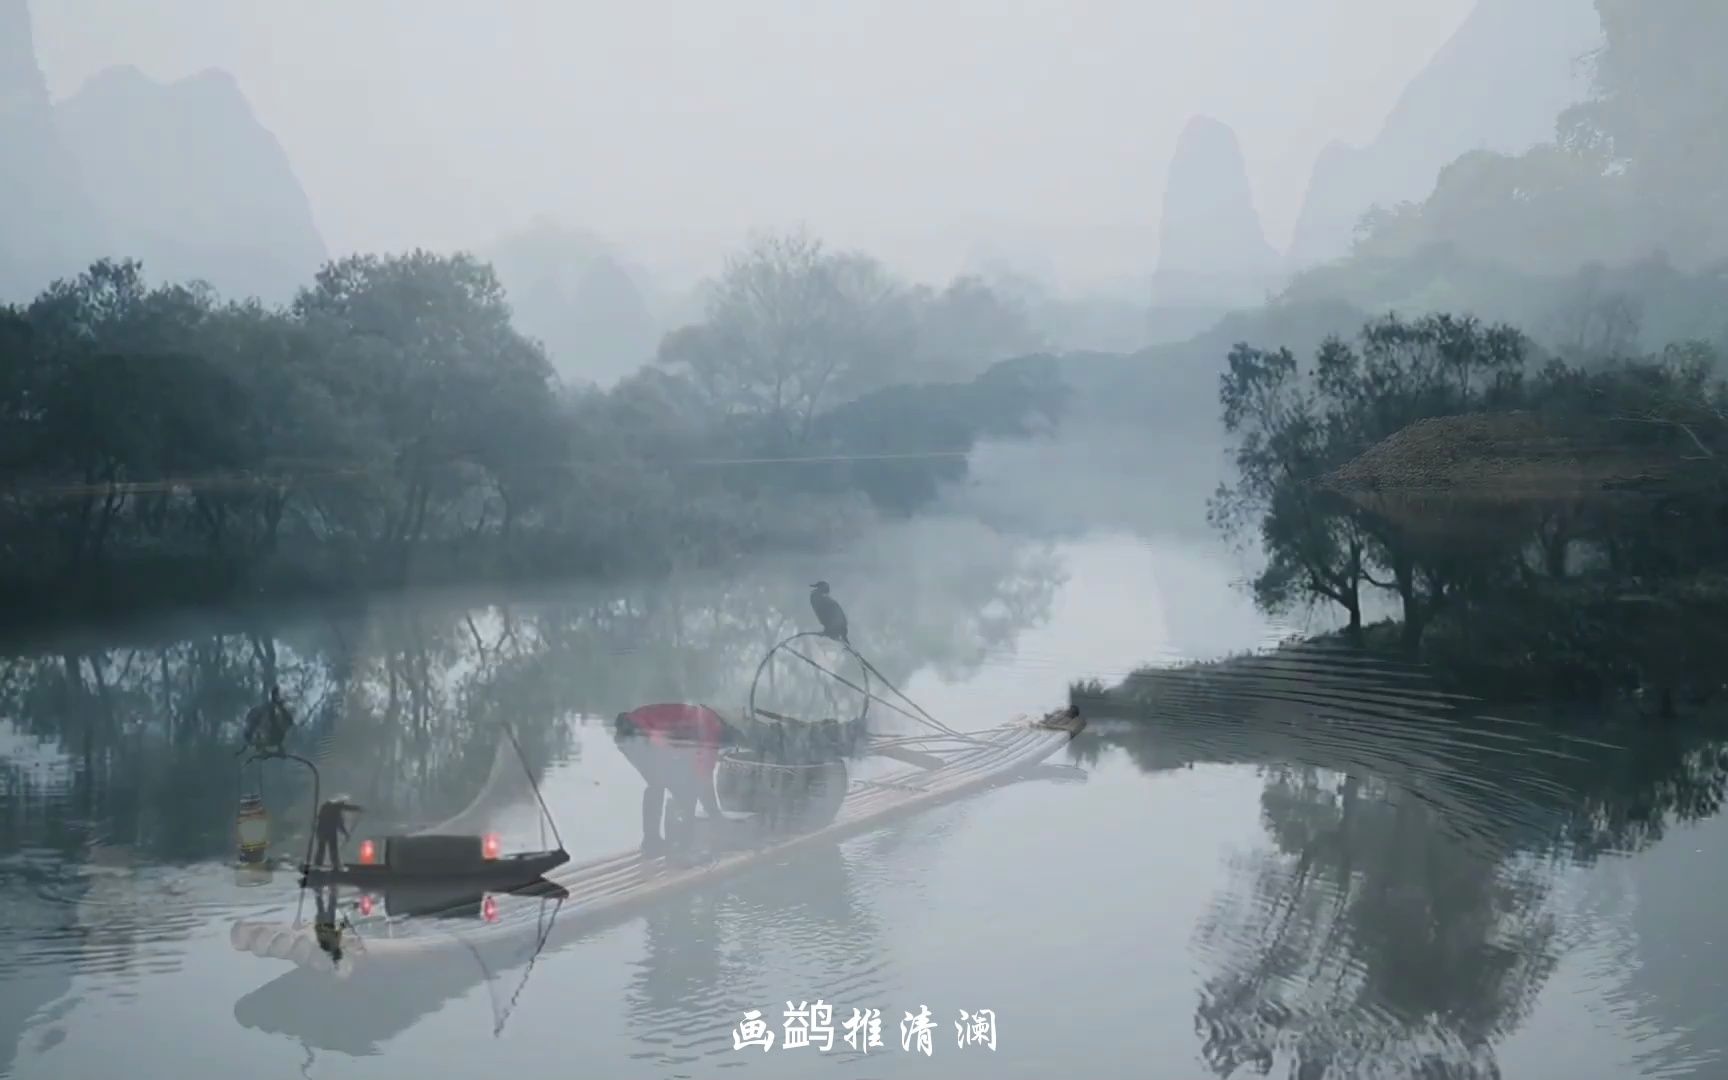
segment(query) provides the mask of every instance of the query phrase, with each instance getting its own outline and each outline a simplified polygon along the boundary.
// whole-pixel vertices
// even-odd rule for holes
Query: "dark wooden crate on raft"
[[[427,835],[391,837],[385,841],[385,865],[394,870],[414,872],[431,872],[470,869],[484,862],[484,841],[478,835]]]

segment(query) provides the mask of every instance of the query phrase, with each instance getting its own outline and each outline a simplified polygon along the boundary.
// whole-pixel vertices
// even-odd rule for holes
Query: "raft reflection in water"
[[[243,1027],[291,1037],[309,1047],[357,1056],[376,1054],[382,1044],[483,982],[491,986],[496,1031],[508,1019],[507,1008],[523,990],[529,967],[546,951],[562,950],[617,920],[585,917],[579,906],[559,916],[554,907],[544,922],[531,916],[503,922],[524,924],[507,932],[464,935],[460,928],[450,931],[469,947],[392,953],[387,963],[355,963],[351,977],[333,982],[327,970],[301,965],[238,999],[234,1016]],[[721,1035],[735,1019],[728,1001],[719,1000],[716,918],[735,903],[744,919],[766,919],[779,932],[809,941],[848,941],[844,954],[856,956],[856,939],[832,932],[840,924],[856,929],[870,921],[847,887],[847,861],[837,840],[802,849],[788,862],[760,867],[713,888],[662,897],[639,911],[647,920],[650,948],[631,996],[630,1011],[650,1042],[649,1030],[664,1020],[670,997],[678,997],[681,1010],[696,1009],[696,998],[711,999],[687,1021],[713,1027]],[[1003,783],[1030,780],[1084,781],[1086,773],[1071,766],[1036,763],[1001,776]],[[506,907],[525,905],[525,897],[519,894],[499,898]],[[749,987],[751,994],[779,993],[780,987]],[[895,834],[890,826],[878,843],[888,843]],[[236,941],[236,949],[255,953],[253,946]],[[553,919],[562,930],[553,938]],[[352,947],[364,951],[363,939]]]
[[[417,934],[448,934],[467,948],[394,954],[385,964],[350,963],[337,965],[333,981],[330,966],[298,962],[295,968],[236,1001],[233,1016],[245,1028],[290,1036],[312,1048],[360,1056],[378,1053],[379,1043],[403,1031],[476,985],[533,961],[545,945],[568,891],[551,881],[543,880],[513,894],[478,894],[460,888],[415,886],[390,890],[383,895],[384,911],[373,914],[401,917]],[[471,935],[465,932],[499,921],[507,910],[537,908],[533,918],[525,911],[510,911],[521,925],[518,932]],[[344,947],[355,959],[366,955],[367,936],[347,925],[338,909],[334,921],[345,933]],[[495,1030],[501,1029],[505,1019],[495,1003]],[[283,934],[288,943],[304,943],[304,935]],[[236,947],[257,952],[256,946],[235,942]],[[325,915],[325,898],[320,896],[320,919]]]

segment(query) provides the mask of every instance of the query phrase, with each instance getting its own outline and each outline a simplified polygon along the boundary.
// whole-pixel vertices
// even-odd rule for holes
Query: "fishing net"
[[[508,739],[499,739],[496,745],[493,760],[486,778],[475,796],[466,807],[451,817],[416,831],[413,835],[477,835],[493,829],[501,818],[514,809],[534,801],[532,784]]]
[[[417,836],[439,835],[470,836],[502,831],[505,823],[512,820],[512,812],[523,807],[533,807],[540,849],[545,849],[549,838],[562,848],[561,840],[515,732],[508,723],[504,723],[488,775],[480,790],[466,808],[449,818],[411,834]]]
[[[508,935],[500,935],[494,926],[483,933],[458,929],[454,924],[445,929],[449,936],[459,942],[473,962],[486,988],[492,1013],[494,1037],[501,1035],[528,984],[536,963],[550,938],[556,918],[564,903],[565,893],[531,899],[525,896],[509,898],[521,906],[508,919],[510,926]],[[533,915],[528,918],[525,907],[533,904]],[[519,976],[510,977],[510,972],[521,968]]]

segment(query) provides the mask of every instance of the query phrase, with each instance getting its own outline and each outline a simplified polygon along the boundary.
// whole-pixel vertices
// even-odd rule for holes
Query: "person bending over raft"
[[[718,821],[726,821],[715,792],[714,777],[720,747],[728,741],[726,725],[714,711],[704,706],[683,704],[655,704],[616,715],[615,735],[619,748],[648,784],[642,800],[643,854],[656,855],[669,848],[685,849],[692,841],[696,806],[699,802],[710,817]],[[669,813],[665,806],[669,795],[672,805]]]

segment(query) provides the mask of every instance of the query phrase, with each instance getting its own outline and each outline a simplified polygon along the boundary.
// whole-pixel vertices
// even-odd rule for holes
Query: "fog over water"
[[[1264,0],[883,4],[0,0],[0,1017],[0,1078],[430,1077],[584,1071],[602,1077],[1168,1077],[1174,1080],[1718,1080],[1728,1072],[1721,896],[1728,887],[1728,469],[1728,139],[1728,7],[1703,0]]]

